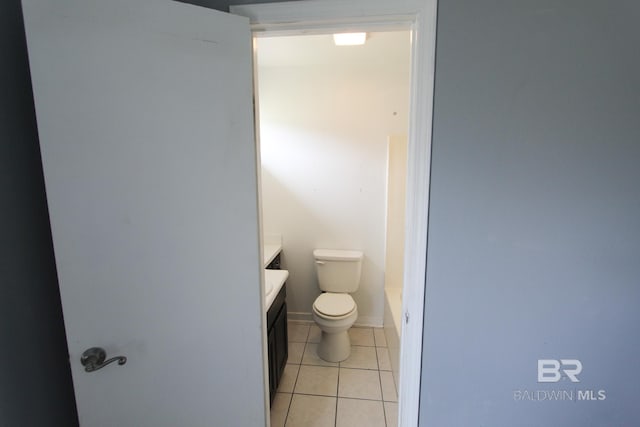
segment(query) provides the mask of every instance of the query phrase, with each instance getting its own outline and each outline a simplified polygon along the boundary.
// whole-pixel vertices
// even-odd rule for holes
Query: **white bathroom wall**
[[[366,45],[357,47],[334,47],[331,35],[260,39],[258,46],[258,73],[262,175],[263,228],[265,233],[277,233],[283,236],[283,263],[290,273],[288,284],[288,308],[291,318],[310,319],[312,303],[319,293],[312,255],[314,248],[356,249],[365,252],[360,290],[354,296],[360,313],[357,324],[382,326],[384,297],[387,140],[390,134],[406,133],[408,121],[409,91],[409,33],[401,32],[370,35]]]

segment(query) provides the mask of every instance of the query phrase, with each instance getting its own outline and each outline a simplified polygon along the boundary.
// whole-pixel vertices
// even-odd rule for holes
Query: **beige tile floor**
[[[282,379],[271,408],[271,427],[397,427],[397,394],[391,371],[386,340],[382,329],[353,327],[349,331],[352,347],[351,356],[341,363],[328,363],[319,358],[316,352],[321,333],[320,329],[314,324],[298,322],[288,322],[289,352],[288,361]]]

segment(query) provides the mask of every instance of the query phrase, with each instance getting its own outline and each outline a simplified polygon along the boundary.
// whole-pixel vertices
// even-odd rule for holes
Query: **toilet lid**
[[[314,308],[320,313],[326,316],[342,316],[351,312],[357,307],[351,295],[342,293],[323,293],[314,301]]]

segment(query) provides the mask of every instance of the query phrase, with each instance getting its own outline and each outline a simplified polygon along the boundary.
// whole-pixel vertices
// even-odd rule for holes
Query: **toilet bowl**
[[[326,361],[333,362],[343,361],[349,357],[351,348],[348,331],[355,322],[357,318],[357,307],[352,297],[348,294],[341,294],[323,293],[316,300],[313,305],[312,317],[321,330],[322,334],[321,339],[317,351],[320,358]],[[344,298],[344,301],[338,301],[337,298]]]
[[[322,331],[321,339],[318,345],[318,356],[328,362],[339,362],[348,358],[350,354],[351,346],[348,331],[358,318],[357,305],[349,293],[358,289],[360,280],[361,266],[363,254],[358,251],[330,250],[319,250],[314,251],[319,286],[323,293],[317,297],[313,304],[312,315],[315,322]]]

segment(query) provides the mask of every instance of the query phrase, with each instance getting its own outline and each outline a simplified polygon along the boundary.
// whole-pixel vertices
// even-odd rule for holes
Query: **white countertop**
[[[265,243],[263,247],[263,256],[264,268],[280,253],[282,249],[282,245],[279,243]]]
[[[278,294],[288,277],[289,273],[287,270],[265,270],[265,287],[269,283],[273,284],[273,289],[265,297],[265,302],[266,310],[268,310]]]

